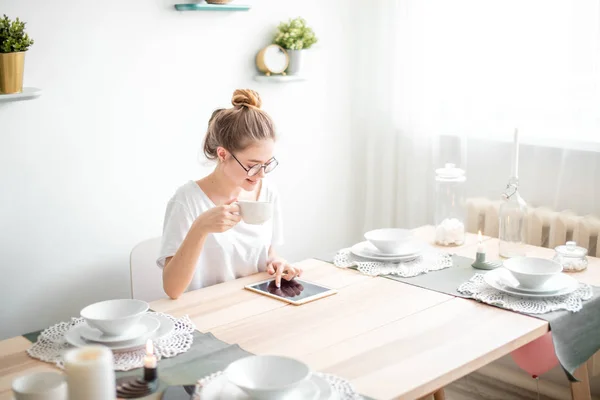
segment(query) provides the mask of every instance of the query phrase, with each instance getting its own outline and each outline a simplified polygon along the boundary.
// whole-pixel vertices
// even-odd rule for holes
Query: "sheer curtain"
[[[431,112],[426,93],[421,89],[426,83],[414,70],[418,67],[411,52],[419,52],[418,20],[408,18],[413,5],[390,0],[380,0],[369,3],[369,7],[363,8],[355,26],[357,37],[357,55],[354,66],[354,76],[360,77],[355,83],[355,97],[353,114],[357,161],[364,166],[364,185],[361,192],[364,205],[364,230],[380,227],[401,226],[416,226],[429,222],[433,204],[431,177],[433,170],[433,156],[436,142],[434,131],[429,125],[432,120],[426,115]],[[411,54],[412,62],[406,62],[405,54]]]
[[[357,17],[355,75],[354,125],[357,159],[364,167],[364,229],[387,226],[412,227],[433,222],[434,191],[434,170],[447,162],[455,163],[467,171],[467,196],[499,199],[509,177],[513,130],[519,128],[521,140],[520,173],[522,195],[531,206],[546,206],[558,211],[569,209],[580,215],[594,214],[600,217],[600,0],[455,0],[376,0]]]

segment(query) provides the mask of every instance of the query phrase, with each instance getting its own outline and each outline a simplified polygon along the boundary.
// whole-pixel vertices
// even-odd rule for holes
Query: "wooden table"
[[[176,316],[189,315],[200,331],[209,331],[223,341],[240,344],[244,349],[257,354],[280,354],[295,357],[306,362],[314,369],[339,375],[350,380],[359,392],[377,399],[399,398],[414,399],[432,392],[545,334],[548,330],[548,322],[538,319],[380,277],[369,277],[352,270],[339,269],[325,262],[310,259],[296,264],[305,269],[304,278],[340,290],[336,295],[300,306],[295,306],[244,290],[243,285],[265,279],[267,274],[259,274],[187,293],[177,300],[157,300],[150,305],[154,310],[170,313]],[[49,365],[29,358],[25,352],[30,343],[22,336],[0,342],[0,400],[10,400],[10,383],[15,377],[34,370],[53,369]],[[593,284],[600,284],[600,260],[593,258],[587,271],[574,276]],[[447,249],[457,254],[474,257],[477,237],[468,233],[466,245]],[[433,237],[433,227],[423,227],[414,231],[418,236],[428,241]],[[493,259],[497,246],[496,239],[485,238],[489,257]],[[532,247],[532,254],[550,258],[554,251]]]

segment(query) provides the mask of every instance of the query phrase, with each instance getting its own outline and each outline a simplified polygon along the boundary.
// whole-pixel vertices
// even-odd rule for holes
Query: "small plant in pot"
[[[315,44],[318,40],[311,28],[307,26],[306,22],[303,18],[299,17],[286,22],[282,22],[278,27],[273,43],[283,47],[289,53],[289,65],[286,73],[291,75],[298,74],[301,68],[302,52]]]
[[[5,94],[18,93],[22,92],[25,53],[34,42],[25,31],[25,27],[26,23],[21,21],[17,18],[13,21],[5,15],[0,20],[0,93]]]

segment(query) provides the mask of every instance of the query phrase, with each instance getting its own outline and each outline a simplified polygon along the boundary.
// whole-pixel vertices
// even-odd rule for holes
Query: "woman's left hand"
[[[278,289],[281,285],[281,281],[282,277],[288,281],[289,281],[296,277],[300,277],[302,273],[302,269],[298,267],[294,267],[285,260],[281,258],[275,258],[267,260],[267,272],[272,275],[275,274],[275,282]]]

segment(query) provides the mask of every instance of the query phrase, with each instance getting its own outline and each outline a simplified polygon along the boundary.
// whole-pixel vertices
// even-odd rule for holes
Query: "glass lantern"
[[[465,238],[465,217],[466,213],[465,200],[465,184],[466,180],[465,171],[455,166],[455,164],[447,163],[444,168],[436,169],[436,179],[435,224],[436,225],[435,236],[435,243],[444,246],[463,245]]]
[[[518,192],[518,179],[513,177],[509,182],[506,190],[503,196],[505,201],[500,205],[499,212],[499,253],[501,257],[508,258],[520,256],[525,256],[526,231],[527,205]]]

